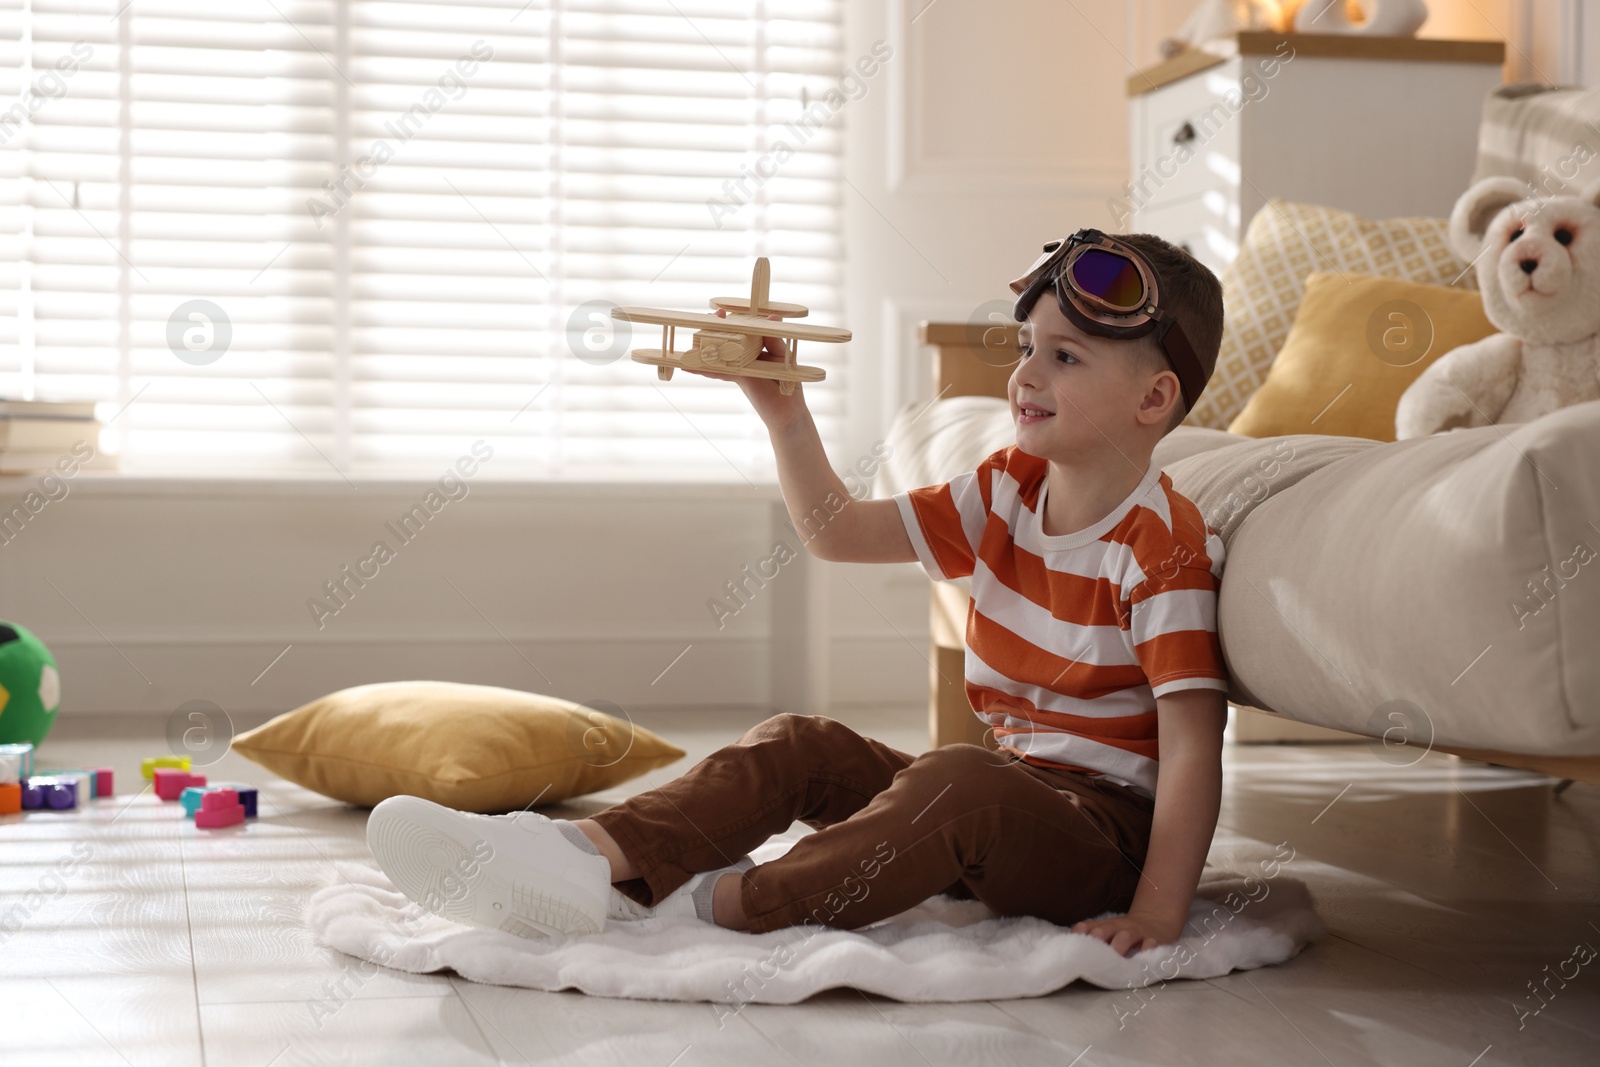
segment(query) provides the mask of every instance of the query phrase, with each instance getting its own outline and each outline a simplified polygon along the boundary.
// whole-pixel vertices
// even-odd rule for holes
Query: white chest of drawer
[[[1113,231],[1154,233],[1182,246],[1218,273],[1233,259],[1251,218],[1272,198],[1326,205],[1374,218],[1410,215],[1446,216],[1475,169],[1482,98],[1500,83],[1504,49],[1500,42],[1243,32],[1237,34],[1238,54],[1227,57],[1192,52],[1129,77],[1132,177],[1109,205]]]

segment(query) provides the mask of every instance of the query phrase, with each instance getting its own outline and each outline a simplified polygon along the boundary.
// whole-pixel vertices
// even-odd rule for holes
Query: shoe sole
[[[453,921],[500,930],[525,938],[598,933],[604,924],[574,898],[573,884],[560,875],[543,872],[531,865],[516,865],[516,878],[509,880],[487,869],[496,857],[489,841],[472,833],[468,824],[453,810],[419,798],[403,797],[387,801],[368,819],[367,840],[375,859],[399,891],[423,908]],[[499,856],[502,871],[511,861]]]

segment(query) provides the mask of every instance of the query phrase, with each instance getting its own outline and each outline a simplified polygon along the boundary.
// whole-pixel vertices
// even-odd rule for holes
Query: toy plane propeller
[[[780,321],[807,315],[809,310],[801,305],[770,300],[770,265],[767,257],[756,259],[749,297],[718,297],[710,299],[710,307],[724,311],[726,316],[627,306],[612,308],[612,319],[663,326],[662,348],[634,350],[630,355],[634,361],[657,366],[660,380],[670,380],[675,369],[702,370],[779,380],[782,394],[792,394],[796,382],[817,382],[825,379],[824,369],[796,363],[799,340],[835,343],[851,340],[849,329]],[[760,360],[764,337],[776,337],[785,340],[783,361]],[[694,329],[689,350],[675,352],[675,332],[678,327]]]

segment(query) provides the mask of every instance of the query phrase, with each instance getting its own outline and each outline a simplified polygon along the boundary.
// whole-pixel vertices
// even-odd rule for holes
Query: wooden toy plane
[[[634,350],[632,360],[657,366],[660,380],[670,380],[675,369],[703,370],[778,380],[782,394],[792,394],[796,382],[818,382],[826,376],[822,368],[797,364],[798,340],[839,343],[851,340],[849,329],[780,321],[809,314],[804,305],[773,301],[769,298],[770,266],[767,257],[756,259],[749,297],[712,297],[710,307],[724,311],[726,316],[640,307],[618,307],[611,310],[613,319],[663,326],[662,348]],[[785,339],[783,361],[759,360],[765,335]],[[693,328],[689,350],[674,351],[676,328]]]

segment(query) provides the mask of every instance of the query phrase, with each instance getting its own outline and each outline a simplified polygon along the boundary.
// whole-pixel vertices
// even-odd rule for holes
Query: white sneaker
[[[667,906],[668,902],[684,893],[681,889],[671,894],[656,907],[642,905],[618,890],[613,885],[609,894],[606,917],[608,921],[636,921],[652,918],[665,912],[657,910]],[[692,898],[684,897],[689,903],[689,915],[693,915]]]
[[[672,916],[710,920],[700,915],[694,900],[695,891],[708,879],[714,882],[726,873],[747,871],[755,865],[747,854],[731,866],[708,872],[696,873],[690,880],[652,907],[643,905],[612,887],[609,895],[606,916],[608,921],[635,921],[664,916]]]
[[[548,817],[529,811],[495,817],[460,812],[414,796],[397,796],[375,806],[367,826],[367,843],[380,867],[402,893],[423,908],[453,921],[501,930],[524,937],[598,933],[604,926],[611,867],[604,857],[587,853],[567,839]]]

